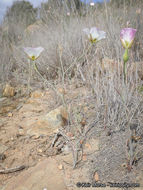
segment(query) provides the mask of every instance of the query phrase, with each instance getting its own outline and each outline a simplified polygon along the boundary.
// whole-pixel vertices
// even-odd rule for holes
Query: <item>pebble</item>
[[[11,113],[12,112],[8,113],[8,117],[12,117],[14,115]]]

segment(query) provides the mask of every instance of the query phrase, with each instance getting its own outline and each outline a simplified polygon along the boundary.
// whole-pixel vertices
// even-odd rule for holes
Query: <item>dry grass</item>
[[[132,7],[115,8],[107,4],[103,4],[103,7],[89,8],[87,6],[87,14],[82,14],[86,11],[81,9],[81,15],[71,12],[69,17],[65,12],[58,10],[49,9],[48,11],[42,10],[41,16],[44,12],[44,19],[38,21],[21,32],[18,37],[19,32],[18,31],[22,29],[21,24],[14,27],[17,32],[17,36],[18,42],[16,43],[9,41],[9,37],[10,33],[8,34],[9,26],[3,25],[1,29],[1,33],[0,37],[2,42],[1,45],[2,58],[0,67],[1,75],[1,80],[5,81],[11,79],[12,75],[15,79],[15,72],[21,74],[22,74],[24,70],[27,72],[27,60],[23,52],[22,48],[26,46],[42,46],[45,48],[45,52],[38,61],[38,65],[41,72],[46,78],[50,79],[57,78],[59,79],[61,74],[61,60],[65,71],[70,67],[72,68],[65,73],[68,78],[78,73],[80,78],[81,77],[78,70],[77,72],[77,65],[83,66],[81,65],[88,61],[90,65],[95,60],[100,60],[107,57],[115,61],[122,61],[123,48],[121,46],[119,35],[121,28],[126,27],[133,27],[138,29],[136,40],[133,47],[130,52],[130,62],[135,61],[141,61],[142,57],[142,46],[141,42],[143,37],[142,20],[140,19],[142,16],[142,12],[138,9],[139,5]],[[90,27],[95,26],[107,32],[107,38],[92,48],[92,50],[87,59],[85,52],[89,44],[82,31],[86,27]],[[27,77],[25,73],[21,79]],[[82,54],[84,56],[79,60]],[[71,67],[71,63],[73,66]],[[74,64],[72,63],[77,62]]]

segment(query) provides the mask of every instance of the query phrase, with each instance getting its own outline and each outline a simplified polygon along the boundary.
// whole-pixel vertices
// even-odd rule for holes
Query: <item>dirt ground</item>
[[[128,129],[118,130],[113,131],[97,123],[96,118],[96,114],[94,110],[94,97],[90,91],[85,87],[75,86],[72,85],[67,87],[65,92],[60,86],[56,87],[58,92],[64,95],[65,101],[70,111],[70,122],[61,128],[62,133],[54,132],[52,134],[47,131],[47,133],[36,135],[29,135],[28,131],[34,123],[38,121],[42,116],[62,105],[62,100],[57,96],[53,90],[49,89],[42,91],[38,89],[32,93],[31,97],[26,97],[19,94],[10,98],[4,97],[0,98],[0,178],[0,190],[5,190],[9,189],[8,187],[4,188],[8,183],[15,183],[13,179],[20,177],[24,172],[28,171],[48,159],[56,160],[57,168],[57,172],[62,178],[66,188],[70,190],[75,189],[79,189],[78,185],[83,187],[96,182],[106,185],[107,186],[100,189],[107,189],[115,183],[139,183],[141,186],[134,189],[143,189],[143,154],[141,151],[131,168],[130,169],[127,160],[127,155]],[[20,171],[3,173],[1,171],[19,167],[24,166]],[[139,138],[139,147],[143,146],[143,135]],[[53,163],[53,169],[54,171],[55,162],[51,161],[51,166]],[[76,185],[78,181],[84,184],[81,184]],[[54,143],[55,135],[58,134]],[[116,189],[114,186],[110,189]],[[58,184],[56,189],[59,189]],[[142,131],[139,132],[143,134]]]

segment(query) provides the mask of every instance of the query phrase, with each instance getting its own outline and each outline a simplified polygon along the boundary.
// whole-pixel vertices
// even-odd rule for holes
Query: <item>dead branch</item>
[[[12,173],[25,169],[27,167],[24,165],[20,166],[18,166],[14,168],[4,169],[5,170],[0,170],[0,174],[5,174]]]

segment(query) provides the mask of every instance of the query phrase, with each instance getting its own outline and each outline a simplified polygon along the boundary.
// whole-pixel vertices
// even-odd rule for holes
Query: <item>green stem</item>
[[[62,51],[60,51],[59,54],[60,59],[61,71],[61,76],[63,88],[65,89],[64,80],[65,82],[65,75],[64,68],[62,60]]]
[[[126,65],[127,62],[124,62],[123,68],[124,78],[125,83],[126,81],[126,74],[127,70],[126,72],[126,67],[127,63]]]
[[[63,95],[59,93],[51,83],[47,81],[48,80],[44,78],[39,71],[36,65],[35,61],[33,61],[33,65],[35,70],[38,74],[43,80],[45,82],[61,97],[63,104],[64,105],[65,105],[65,101]]]
[[[64,68],[62,60],[62,51],[59,50],[60,63],[61,67],[61,76],[63,89],[65,90],[65,75]],[[64,93],[60,95],[62,99],[63,104],[66,108],[67,110],[67,107],[65,99]]]
[[[28,84],[28,95],[30,95],[31,83],[31,62],[32,61],[28,60],[29,66],[29,71]]]
[[[41,78],[45,81],[45,78],[42,76],[37,67],[35,61],[33,61],[33,65],[35,70]]]
[[[125,49],[125,54],[124,52],[123,59],[124,63],[123,67],[124,81],[126,82],[127,68],[127,62],[129,59],[128,53],[128,49]]]

